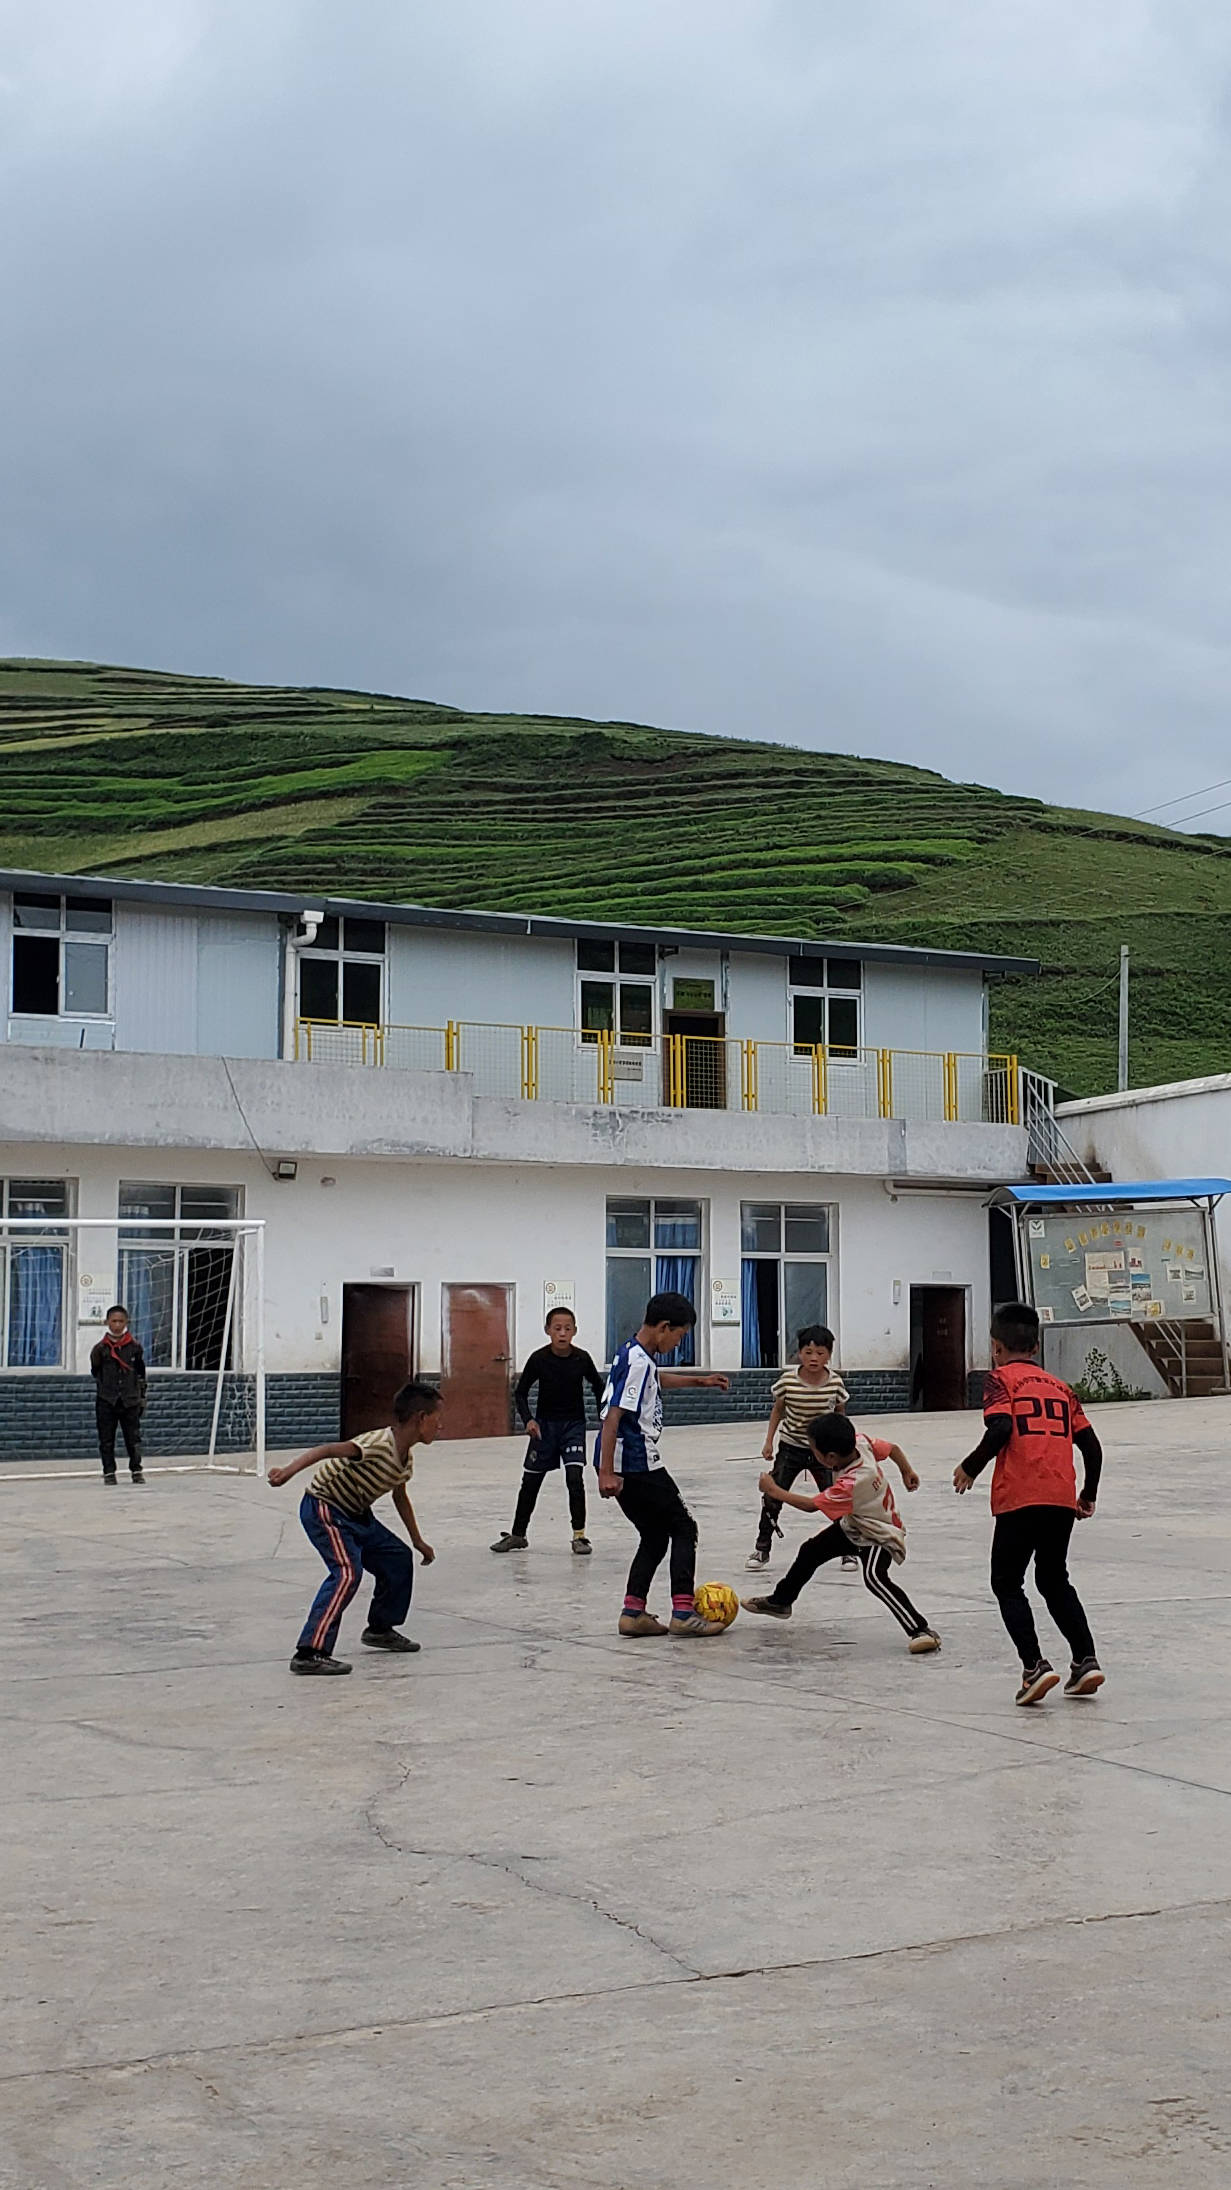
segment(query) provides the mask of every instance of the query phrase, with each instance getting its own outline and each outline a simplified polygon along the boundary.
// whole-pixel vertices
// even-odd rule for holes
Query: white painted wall
[[[0,1173],[75,1178],[80,1216],[114,1217],[121,1178],[242,1187],[245,1215],[267,1219],[266,1361],[272,1373],[338,1368],[342,1285],[387,1270],[418,1289],[419,1366],[439,1370],[441,1287],[450,1282],[510,1283],[516,1289],[515,1351],[521,1356],[539,1341],[546,1278],[572,1280],[583,1342],[602,1355],[605,1305],[605,1201],[607,1194],[696,1197],[709,1206],[705,1277],[740,1278],[740,1200],[828,1200],[836,1206],[836,1279],[831,1296],[841,1362],[852,1368],[899,1368],[908,1365],[910,1284],[952,1281],[967,1288],[970,1364],[984,1365],[988,1298],[987,1217],[979,1195],[888,1196],[877,1180],[639,1170],[339,1159],[302,1161],[295,1182],[276,1183],[251,1153],[39,1146],[35,1164],[28,1142],[0,1148]],[[699,1357],[717,1368],[740,1367],[740,1330],[701,1324]],[[115,1251],[108,1234],[89,1243],[95,1260]],[[97,1330],[82,1329],[77,1365],[82,1368]]]
[[[864,1041],[870,1046],[979,1055],[983,1048],[983,977],[977,969],[955,970],[919,965],[902,966],[873,962],[864,967]]]
[[[536,937],[511,937],[478,932],[388,926],[387,1017],[394,1024],[443,1028],[451,1019],[573,1028],[575,960],[572,942]]]
[[[735,1038],[780,1043],[789,1039],[787,965],[785,958],[735,951],[730,957],[728,983],[728,1032]]]

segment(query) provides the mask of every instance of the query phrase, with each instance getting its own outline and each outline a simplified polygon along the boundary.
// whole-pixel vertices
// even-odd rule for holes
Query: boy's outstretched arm
[[[761,1475],[758,1487],[765,1496],[778,1503],[792,1506],[802,1511],[815,1511],[815,1497],[802,1495],[785,1488],[776,1481],[772,1473],[768,1471]]]
[[[360,1458],[360,1448],[350,1440],[318,1446],[301,1455],[294,1461],[282,1467],[271,1469],[266,1477],[270,1487],[280,1487],[300,1472],[331,1458]]]
[[[772,1461],[774,1454],[774,1444],[775,1436],[782,1422],[785,1410],[785,1401],[780,1397],[773,1401],[770,1418],[762,1450],[762,1457],[767,1461]]]
[[[730,1377],[720,1373],[679,1370],[664,1370],[659,1372],[659,1382],[664,1387],[676,1388],[693,1387],[706,1387],[727,1391],[730,1387]]]
[[[984,1435],[978,1447],[955,1469],[953,1478],[955,1491],[960,1495],[969,1489],[979,1474],[1010,1440],[1013,1430],[1012,1416],[1008,1414],[995,1414],[987,1418]]]

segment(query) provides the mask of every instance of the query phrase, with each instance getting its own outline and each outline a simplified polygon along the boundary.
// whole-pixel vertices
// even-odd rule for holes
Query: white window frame
[[[302,1008],[302,965],[308,961],[332,963],[337,969],[337,1012],[334,1020],[314,1018],[311,1023],[364,1026],[386,1024],[388,943],[388,923],[372,921],[363,915],[355,914],[349,918],[382,927],[384,939],[380,952],[351,949],[346,944],[347,915],[337,915],[338,942],[335,948],[323,947],[315,943],[296,948],[296,1014],[301,1020],[307,1017]],[[347,964],[376,965],[380,970],[379,1016],[375,1021],[348,1021],[343,1016],[344,988],[344,969]]]
[[[11,1232],[8,1225],[14,1189],[42,1186],[61,1186],[65,1194],[64,1222],[75,1213],[76,1181],[66,1178],[14,1178],[0,1177],[0,1371],[12,1375],[43,1375],[64,1373],[75,1331],[69,1312],[75,1281],[72,1250],[73,1234],[67,1229],[57,1232],[58,1217],[47,1217],[45,1232],[23,1224],[21,1229]],[[60,1250],[61,1276],[60,1357],[57,1362],[37,1365],[9,1362],[10,1256],[12,1248],[48,1246]]]
[[[657,1290],[655,1271],[659,1257],[673,1251],[657,1247],[655,1235],[659,1208],[683,1204],[698,1211],[698,1245],[693,1257],[698,1266],[695,1276],[695,1299],[697,1319],[693,1332],[694,1361],[688,1367],[705,1367],[708,1353],[708,1322],[704,1312],[708,1294],[709,1202],[704,1198],[678,1194],[650,1195],[631,1193],[609,1193],[604,1198],[604,1347],[606,1351],[607,1299],[607,1266],[613,1260],[648,1260],[650,1266],[649,1299]],[[644,1204],[649,1210],[649,1244],[647,1248],[620,1248],[606,1245],[608,1207],[611,1202]],[[690,1250],[677,1250],[682,1255]]]
[[[62,893],[32,889],[13,890],[10,911],[9,993],[11,1018],[34,1021],[55,1018],[99,1024],[110,1023],[113,1016],[113,981],[112,948],[115,939],[114,902],[107,897],[93,898],[86,892]],[[59,947],[56,1010],[30,1011],[16,1006],[16,952],[20,942],[29,939],[56,940]],[[82,944],[101,949],[105,954],[106,1000],[102,1011],[90,1012],[66,1007],[66,947]],[[22,927],[18,923],[19,900],[23,898],[58,898],[58,925]],[[74,926],[70,907],[87,900],[96,910],[106,906],[110,917],[110,927],[89,929]]]
[[[787,1329],[785,1269],[787,1264],[823,1265],[827,1270],[825,1325],[835,1332],[835,1352],[840,1335],[837,1317],[836,1250],[838,1204],[824,1201],[775,1201],[768,1196],[762,1201],[748,1195],[740,1200],[741,1291],[742,1289],[742,1260],[776,1262],[778,1266],[779,1369],[786,1368],[794,1354],[794,1334]],[[828,1221],[829,1248],[823,1252],[792,1251],[786,1247],[786,1212],[788,1207],[812,1212],[825,1211]],[[779,1210],[779,1248],[775,1250],[745,1248],[743,1244],[745,1209],[774,1207]]]
[[[150,1375],[179,1375],[193,1373],[217,1374],[217,1370],[189,1371],[185,1362],[187,1334],[188,1265],[191,1254],[203,1248],[228,1248],[233,1257],[238,1243],[233,1233],[225,1238],[210,1237],[211,1225],[221,1222],[234,1223],[243,1219],[244,1188],[203,1181],[121,1180],[117,1192],[117,1297],[122,1301],[128,1288],[125,1255],[131,1251],[158,1251],[172,1254],[171,1362],[148,1365]],[[142,1218],[123,1214],[123,1196],[144,1191],[174,1194],[172,1216],[174,1231],[165,1225],[142,1234]],[[229,1195],[232,1204],[228,1218],[183,1215],[183,1194]],[[230,1370],[241,1369],[239,1337],[243,1318],[237,1313],[232,1330]]]
[[[796,998],[819,999],[824,1002],[825,1046],[826,1062],[836,1068],[859,1064],[864,1044],[864,963],[851,955],[844,957],[834,952],[834,962],[855,963],[861,968],[859,988],[834,985],[828,979],[829,957],[818,957],[804,962],[816,968],[816,981],[802,981],[792,974],[791,967],[796,960],[788,959],[787,1018],[787,1038],[793,1062],[806,1068],[811,1065],[812,1049],[797,1047],[794,1026],[794,1007]],[[854,1044],[842,1043],[835,1048],[830,1038],[830,999],[849,1003],[854,1000],[856,1011],[856,1040]]]
[[[612,940],[613,966],[611,971],[581,967],[578,959],[584,940],[578,938],[575,949],[574,1029],[578,1047],[594,1047],[598,1033],[584,1028],[582,1010],[582,985],[606,985],[613,991],[613,1040],[615,1049],[639,1056],[658,1048],[660,1036],[660,949],[656,944],[625,945]],[[620,1023],[619,992],[623,986],[649,988],[651,999],[651,1028],[648,1034],[624,1034]],[[655,954],[653,973],[625,973],[621,967],[621,952],[626,947],[639,950],[649,949]],[[591,943],[604,946],[607,939],[594,938]]]

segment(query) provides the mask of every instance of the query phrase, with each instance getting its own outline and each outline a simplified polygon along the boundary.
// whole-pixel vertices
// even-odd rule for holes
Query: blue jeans
[[[296,1648],[332,1656],[343,1612],[355,1594],[365,1569],[376,1578],[368,1622],[370,1629],[386,1631],[400,1626],[410,1610],[414,1574],[411,1546],[371,1516],[360,1522],[308,1491],[301,1501],[300,1520],[308,1537],[324,1561],[329,1572],[318,1590]]]

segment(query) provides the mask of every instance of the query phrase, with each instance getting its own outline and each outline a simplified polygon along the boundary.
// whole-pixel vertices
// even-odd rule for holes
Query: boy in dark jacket
[[[90,1367],[96,1382],[96,1417],[104,1484],[114,1486],[117,1480],[115,1449],[117,1425],[122,1433],[134,1485],[144,1485],[140,1428],[146,1400],[147,1374],[143,1350],[129,1329],[127,1309],[118,1303],[107,1310],[105,1337],[91,1350]]]
[[[588,1383],[597,1405],[601,1400],[605,1381],[588,1353],[574,1344],[577,1326],[571,1310],[559,1307],[549,1313],[544,1324],[549,1343],[529,1356],[515,1390],[515,1408],[529,1438],[517,1502],[510,1530],[503,1532],[490,1549],[500,1554],[527,1549],[529,1524],[545,1475],[563,1463],[569,1501],[573,1553],[588,1556],[592,1548],[586,1533],[585,1464],[585,1387]],[[530,1394],[538,1389],[533,1416],[530,1410]]]

